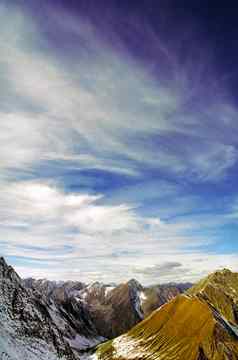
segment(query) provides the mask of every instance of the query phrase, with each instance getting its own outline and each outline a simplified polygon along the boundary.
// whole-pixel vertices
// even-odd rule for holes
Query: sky
[[[22,277],[47,278],[57,280],[101,281],[106,283],[121,282],[134,278],[146,285],[174,281],[195,281],[212,271],[226,267],[238,272],[238,203],[237,180],[238,161],[237,80],[238,43],[237,12],[235,7],[216,2],[141,0],[77,0],[11,1],[1,0],[0,6],[0,252]]]

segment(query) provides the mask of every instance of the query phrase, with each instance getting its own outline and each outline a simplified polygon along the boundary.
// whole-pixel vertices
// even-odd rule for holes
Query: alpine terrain
[[[1,256],[0,261],[0,358],[12,360],[55,360],[60,358],[67,360],[84,359],[88,350],[103,342],[127,331],[142,320],[145,316],[144,307],[148,313],[150,307],[157,307],[184,290],[190,284],[175,284],[156,286],[144,289],[135,279],[119,286],[96,283],[87,285],[80,282],[57,282],[45,280],[21,279],[11,266],[9,266]]]

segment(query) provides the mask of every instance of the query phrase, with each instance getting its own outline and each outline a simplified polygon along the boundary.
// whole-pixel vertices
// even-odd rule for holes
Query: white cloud
[[[191,163],[191,167],[193,167],[194,172],[198,172],[198,176],[204,181],[215,179],[218,180],[224,176],[231,167],[236,163],[237,159],[237,151],[235,146],[229,145],[225,145],[216,143],[208,146],[208,151],[206,154],[205,152],[197,155],[193,158]]]
[[[16,268],[23,277],[29,277],[29,275],[38,278],[42,278],[46,277],[45,267],[47,266],[47,278],[59,280],[66,279],[80,280],[86,282],[100,281],[109,282],[120,282],[127,281],[131,278],[135,278],[143,284],[156,284],[175,281],[182,282],[190,281],[195,282],[206,276],[210,273],[219,269],[227,268],[237,272],[237,268],[238,258],[236,254],[206,254],[197,252],[185,254],[163,254],[160,256],[152,256],[138,260],[131,258],[109,261],[105,262],[105,259],[100,262],[95,259],[97,266],[97,271],[95,271],[96,266],[87,267],[88,259],[87,261],[72,259],[62,261],[62,260],[52,262],[46,261],[41,264],[37,261],[26,261],[26,266],[17,266]],[[29,266],[31,266],[30,275],[29,272]]]
[[[62,191],[52,184],[44,182],[32,181],[19,182],[8,184],[2,184],[1,188],[2,190],[0,195],[1,203],[1,219],[7,218],[8,222],[12,218],[14,222],[18,220],[23,222],[25,221],[30,223],[36,221],[40,218],[40,222],[57,219],[59,216],[63,217],[65,212],[73,213],[75,211],[82,208],[86,208],[100,198],[102,196],[83,194],[64,194]]]
[[[158,217],[143,217],[138,214],[137,209],[125,203],[117,205],[106,205],[107,200],[102,194],[72,193],[66,192],[55,183],[42,181],[20,181],[13,183],[2,183],[0,196],[1,240],[2,253],[7,256],[22,258],[29,267],[28,274],[39,276],[43,273],[43,265],[47,271],[47,277],[62,279],[81,277],[80,280],[93,280],[96,271],[101,280],[110,281],[118,281],[127,277],[138,276],[142,281],[147,283],[155,280],[155,271],[150,271],[152,276],[148,277],[148,272],[143,270],[152,264],[167,262],[181,262],[181,271],[176,275],[182,279],[189,278],[193,279],[202,272],[196,270],[197,263],[192,260],[205,255],[201,252],[195,253],[196,247],[207,243],[212,240],[205,236],[205,232],[196,235],[196,231],[201,227],[210,229],[222,222],[220,217],[214,225],[207,217],[199,219],[199,223],[193,218],[185,217],[175,221],[165,221]],[[206,255],[207,259],[218,259],[217,266],[221,266],[226,260],[228,265],[229,256],[223,258],[224,262],[220,262],[221,256]],[[215,261],[208,260],[201,270],[205,272],[215,267]],[[162,279],[168,281],[170,274],[165,275],[161,270],[160,275]],[[22,275],[26,275],[26,270],[19,265],[18,269]],[[230,264],[234,266],[233,259]],[[185,250],[189,247],[190,251]]]
[[[199,252],[183,254],[179,253],[172,255],[161,256],[158,263],[154,258],[151,263],[145,264],[133,268],[136,277],[141,279],[141,281],[154,283],[181,281],[186,282],[186,281],[195,282],[206,276],[213,271],[226,268],[237,272],[238,269],[237,264],[238,258],[237,254],[206,254]]]

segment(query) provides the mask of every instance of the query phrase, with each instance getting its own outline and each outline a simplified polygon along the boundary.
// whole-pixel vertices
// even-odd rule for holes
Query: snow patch
[[[100,343],[105,341],[106,339],[102,337],[90,338],[88,338],[82,335],[78,335],[78,333],[75,338],[71,339],[65,338],[71,347],[76,350],[86,350],[92,348]]]
[[[115,290],[115,286],[105,286],[105,296],[107,296],[109,292],[113,290],[114,288]]]
[[[139,297],[141,305],[141,307],[147,298],[146,294],[142,291],[139,293]]]
[[[21,354],[21,359],[28,360],[58,360],[59,358],[56,353],[45,341],[36,339],[31,339],[26,337],[21,339],[17,338],[15,328],[16,330],[16,325],[7,315],[0,311],[0,358],[4,359],[15,360],[19,360],[19,354]],[[64,356],[61,360],[65,360]]]
[[[98,356],[95,354],[91,355],[83,354],[85,355],[81,355],[80,360],[98,360]]]

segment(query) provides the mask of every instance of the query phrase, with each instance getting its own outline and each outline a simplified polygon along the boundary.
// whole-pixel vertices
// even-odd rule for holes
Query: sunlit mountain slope
[[[237,324],[238,284],[238,274],[226,270],[214,273],[194,286],[187,294],[180,295],[154,312],[147,318],[127,333],[119,337],[112,341],[99,346],[96,353],[97,359],[106,360],[132,360],[130,359],[171,360],[238,360],[238,328]]]

